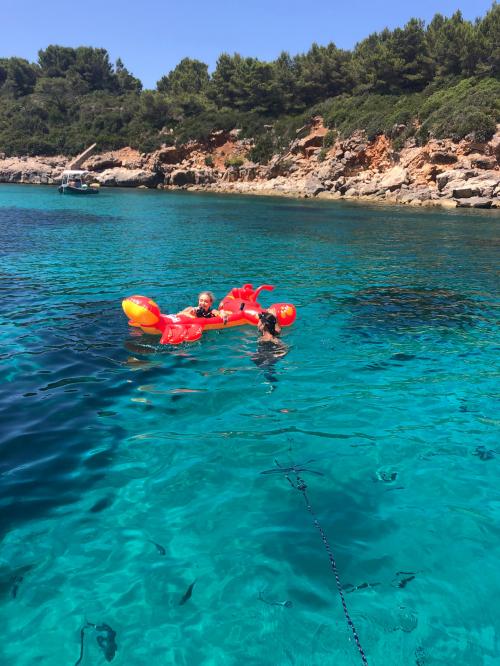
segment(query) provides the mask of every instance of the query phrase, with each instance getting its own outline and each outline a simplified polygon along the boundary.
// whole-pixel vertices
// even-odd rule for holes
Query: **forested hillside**
[[[331,131],[326,140],[363,128],[372,137],[384,133],[402,142],[414,135],[418,143],[425,143],[429,137],[459,139],[473,132],[480,141],[491,137],[500,118],[500,6],[495,2],[485,16],[473,23],[464,19],[458,11],[450,19],[437,14],[427,26],[419,19],[411,19],[404,27],[372,34],[350,51],[313,44],[307,53],[293,56],[285,52],[272,62],[226,54],[221,54],[211,75],[205,63],[187,58],[159,80],[155,90],[145,90],[119,59],[113,66],[105,48],[50,46],[39,52],[36,64],[17,57],[0,59],[0,152],[10,155],[34,155],[75,154],[96,140],[100,151],[130,146],[149,153],[160,146],[206,138],[214,130],[240,128],[240,136],[254,139],[252,160],[263,163],[285,146],[310,117],[321,113]]]

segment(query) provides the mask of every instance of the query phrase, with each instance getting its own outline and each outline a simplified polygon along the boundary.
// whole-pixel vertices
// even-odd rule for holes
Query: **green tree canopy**
[[[350,54],[337,48],[335,44],[331,43],[325,47],[314,44],[307,53],[296,57],[297,83],[296,88],[302,102],[306,106],[316,103],[323,99],[343,93],[350,88],[350,77],[348,66]]]
[[[180,95],[206,93],[209,84],[208,65],[198,60],[188,58],[184,58],[168,75],[162,77],[157,84],[157,90],[160,92],[170,94],[175,96]]]
[[[495,2],[491,9],[479,23],[477,33],[484,41],[484,59],[483,59],[485,71],[491,76],[500,77],[500,5]]]
[[[166,142],[208,138],[213,130],[241,129],[241,136],[254,139],[259,160],[285,147],[312,115],[322,114],[333,131],[349,132],[359,127],[372,136],[382,132],[390,133],[393,125],[405,126],[401,142],[413,134],[420,142],[431,136],[463,137],[463,131],[489,138],[499,120],[498,85],[500,74],[500,7],[495,1],[483,18],[471,23],[458,12],[447,18],[437,13],[428,26],[414,17],[403,27],[371,34],[351,51],[341,50],[332,43],[322,46],[314,43],[307,52],[293,56],[284,51],[272,62],[222,52],[211,76],[205,63],[187,57],[158,81],[156,90],[143,91],[141,82],[129,72],[120,58],[113,67],[106,49],[83,46],[76,48],[51,44],[39,52],[36,64],[18,57],[0,58],[0,151],[23,153],[35,151],[73,153],[97,139],[102,149],[129,145],[149,151]]]
[[[16,98],[28,95],[33,92],[39,72],[37,66],[30,63],[26,60],[21,58],[13,57],[6,59],[0,59],[0,84],[2,94],[8,95]]]
[[[121,93],[132,92],[139,93],[142,89],[142,84],[140,80],[132,75],[124,65],[121,59],[118,58],[115,65],[115,74],[118,91]]]
[[[38,63],[40,67],[42,76],[47,77],[64,77],[76,61],[76,50],[73,48],[54,45],[50,45],[44,50],[38,51]]]

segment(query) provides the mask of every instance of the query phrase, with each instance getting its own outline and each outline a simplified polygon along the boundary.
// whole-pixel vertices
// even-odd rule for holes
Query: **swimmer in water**
[[[277,336],[280,334],[281,330],[276,317],[271,311],[264,311],[258,315],[259,320],[257,328],[261,335],[261,341],[266,342],[274,342],[278,343],[279,341]]]
[[[276,362],[287,354],[288,350],[287,346],[280,340],[278,336],[281,330],[276,317],[271,311],[264,311],[258,315],[259,319],[257,327],[260,334],[257,351],[253,354],[252,359],[257,366],[262,369],[267,380],[272,383],[277,383],[277,378],[275,368]]]

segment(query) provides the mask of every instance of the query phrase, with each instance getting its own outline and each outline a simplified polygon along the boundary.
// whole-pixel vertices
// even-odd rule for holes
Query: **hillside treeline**
[[[36,64],[17,57],[0,59],[0,151],[9,154],[75,154],[96,140],[100,150],[115,149],[128,145],[148,152],[162,145],[207,138],[213,130],[240,128],[242,135],[256,140],[252,158],[265,163],[272,153],[280,150],[310,117],[320,112],[333,132],[345,135],[356,129],[365,129],[370,136],[397,131],[400,141],[413,136],[423,144],[430,136],[460,138],[473,132],[479,140],[491,137],[500,118],[500,6],[495,2],[485,16],[472,23],[464,19],[459,11],[449,18],[436,14],[429,24],[413,18],[402,28],[374,33],[359,43],[352,51],[314,44],[307,53],[292,56],[284,52],[273,62],[222,53],[211,75],[205,63],[187,57],[157,82],[156,90],[145,90],[119,59],[113,65],[105,48],[50,46],[39,52]]]

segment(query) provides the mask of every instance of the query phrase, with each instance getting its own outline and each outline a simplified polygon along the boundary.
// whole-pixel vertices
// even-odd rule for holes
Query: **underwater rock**
[[[406,633],[410,633],[417,627],[418,623],[418,617],[416,613],[410,609],[404,608],[406,607],[401,607],[398,614],[398,624],[396,628]]]
[[[390,360],[401,362],[404,362],[412,360],[416,358],[416,356],[412,354],[397,353],[392,356],[391,356]]]
[[[19,586],[24,579],[24,576],[20,575],[16,575],[13,580],[13,584],[11,590],[11,594],[12,598],[16,598],[19,587]]]
[[[415,666],[425,666],[425,664],[429,662],[428,661],[427,655],[425,649],[420,646],[415,649]]]
[[[490,449],[486,449],[482,444],[475,449],[473,455],[477,456],[480,460],[484,461],[492,459],[495,457],[495,451]]]
[[[478,307],[473,301],[460,294],[447,289],[388,286],[384,287],[370,287],[360,291],[344,301],[351,314],[350,326],[365,331],[397,332],[425,327],[453,327],[460,328],[472,324],[473,318],[477,313]]]
[[[8,595],[12,598],[16,598],[18,593],[19,587],[23,581],[25,574],[33,568],[33,565],[25,565],[14,568],[6,567],[0,568],[0,597],[4,595]]]
[[[113,501],[112,497],[108,496],[99,500],[91,507],[89,511],[92,513],[97,513],[102,511],[112,505]]]
[[[385,483],[391,483],[397,480],[398,474],[397,472],[390,468],[381,468],[376,471],[376,479]]]

